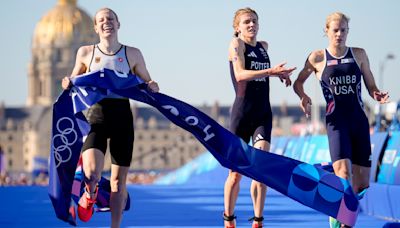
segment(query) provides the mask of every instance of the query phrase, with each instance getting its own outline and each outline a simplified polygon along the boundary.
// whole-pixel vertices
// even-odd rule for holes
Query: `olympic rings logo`
[[[78,135],[76,131],[74,129],[74,123],[71,118],[66,117],[62,117],[57,121],[56,128],[59,133],[59,134],[54,135],[52,139],[52,143],[54,150],[54,155],[55,159],[59,162],[56,165],[57,168],[62,163],[68,162],[71,158],[72,154],[72,151],[70,147],[71,146],[78,140]],[[62,121],[67,121],[67,126],[70,125],[70,127],[68,127],[62,130],[60,126]]]

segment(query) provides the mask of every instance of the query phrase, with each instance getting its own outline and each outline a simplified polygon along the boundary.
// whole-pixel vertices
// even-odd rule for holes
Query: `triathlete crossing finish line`
[[[146,84],[134,75],[121,74],[112,70],[104,69],[72,78],[73,85],[69,90],[65,90],[54,104],[52,138],[50,161],[50,173],[49,192],[57,217],[72,224],[76,224],[70,210],[71,202],[71,190],[84,136],[89,132],[89,125],[81,112],[112,93],[148,104],[156,108],[173,123],[190,132],[201,142],[224,167],[231,169],[260,182],[305,205],[335,218],[347,225],[351,226],[355,224],[359,209],[358,201],[348,181],[326,171],[309,164],[286,157],[259,150],[250,146],[205,114],[190,105],[161,93],[154,93],[147,90]]]

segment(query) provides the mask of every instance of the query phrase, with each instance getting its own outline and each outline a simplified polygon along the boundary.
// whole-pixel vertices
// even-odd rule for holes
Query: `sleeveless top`
[[[348,48],[344,56],[338,57],[332,56],[326,48],[325,53],[326,63],[321,75],[320,84],[327,104],[326,111],[326,116],[336,113],[340,115],[358,114],[360,111],[364,113],[364,107],[361,95],[361,82],[362,74],[359,66],[353,54],[352,48]]]
[[[105,53],[100,49],[98,45],[94,45],[92,57],[88,68],[88,72],[99,70],[103,68],[113,69],[114,70],[121,73],[131,73],[131,68],[129,64],[126,52],[126,46],[122,44],[120,48],[116,53],[112,54],[107,54]],[[111,94],[107,97],[112,98],[122,98],[118,95],[114,94]]]
[[[231,78],[235,91],[236,95],[235,104],[240,100],[240,102],[245,102],[247,105],[233,105],[237,107],[241,107],[247,109],[242,112],[253,111],[255,107],[260,112],[270,111],[269,90],[269,78],[267,77],[256,79],[249,81],[237,82],[236,80],[232,61],[230,61],[230,70]],[[260,42],[257,42],[255,47],[245,43],[245,50],[244,54],[245,62],[245,70],[261,70],[265,69],[270,68],[270,60],[266,50],[264,48]]]

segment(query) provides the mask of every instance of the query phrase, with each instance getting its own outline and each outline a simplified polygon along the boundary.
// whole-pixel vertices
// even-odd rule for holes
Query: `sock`
[[[94,199],[96,195],[96,188],[98,187],[95,188],[93,192],[89,192],[88,189],[87,185],[85,188],[85,193],[86,197],[90,199]]]

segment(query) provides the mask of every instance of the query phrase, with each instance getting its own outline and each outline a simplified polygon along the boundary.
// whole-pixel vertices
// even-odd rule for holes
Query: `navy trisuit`
[[[272,114],[269,97],[269,78],[267,77],[250,81],[237,82],[235,76],[233,68],[233,64],[230,60],[230,71],[232,80],[236,95],[231,114],[230,131],[238,136],[246,142],[248,142],[252,136],[253,143],[262,140],[271,141],[272,119]],[[270,60],[266,51],[260,42],[257,42],[256,47],[245,43],[245,50],[244,54],[245,64],[245,69],[250,70],[261,70],[270,68]]]
[[[326,48],[325,53],[325,69],[322,71],[320,84],[327,104],[326,109],[326,125],[330,151],[332,162],[342,159],[349,159],[355,164],[366,167],[371,167],[371,161],[370,159],[371,153],[369,126],[368,120],[364,111],[364,107],[361,96],[361,82],[362,74],[359,65],[354,57],[352,48],[348,48],[345,54],[341,57],[336,57],[330,54]]]

